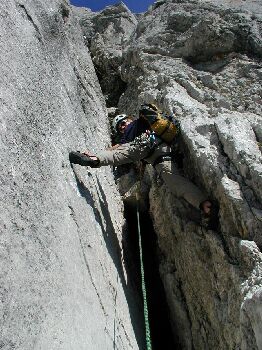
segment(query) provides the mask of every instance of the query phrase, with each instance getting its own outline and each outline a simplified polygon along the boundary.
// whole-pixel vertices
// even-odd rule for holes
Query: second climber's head
[[[131,117],[126,115],[127,114],[121,114],[119,115],[118,115],[113,119],[112,126],[116,134],[117,133],[123,134],[127,126],[133,121]]]

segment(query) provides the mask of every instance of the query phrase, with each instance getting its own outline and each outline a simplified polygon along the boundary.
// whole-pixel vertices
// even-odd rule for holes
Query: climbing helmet
[[[117,134],[118,132],[118,127],[120,122],[128,118],[129,117],[125,114],[119,114],[121,115],[117,115],[113,120],[112,125],[113,129]]]

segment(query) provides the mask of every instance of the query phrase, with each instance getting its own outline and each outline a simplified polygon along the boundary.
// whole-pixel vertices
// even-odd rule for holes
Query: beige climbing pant
[[[149,138],[145,133],[142,137],[136,138],[133,142],[124,144],[113,150],[108,150],[102,151],[95,155],[100,159],[100,166],[112,165],[116,166],[135,162],[143,159],[153,165],[156,161],[155,169],[170,190],[175,196],[184,198],[188,202],[195,207],[199,208],[200,203],[207,199],[207,195],[204,193],[188,179],[181,175],[175,164],[172,160],[163,160],[158,163],[156,162],[159,157],[169,155],[171,154],[171,147],[164,143],[152,148]]]

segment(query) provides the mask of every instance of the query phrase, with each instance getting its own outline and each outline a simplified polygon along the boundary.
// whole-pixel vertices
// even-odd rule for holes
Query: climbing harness
[[[156,159],[152,165],[153,165],[154,168],[156,165],[165,161],[172,161],[172,153],[167,153],[164,155],[162,155],[157,158]]]
[[[141,272],[141,276],[142,292],[143,296],[144,316],[145,325],[146,337],[146,342],[147,350],[152,350],[151,340],[150,329],[148,313],[147,298],[145,281],[145,277],[143,259],[142,241],[141,236],[140,218],[139,203],[139,196],[141,184],[141,176],[142,172],[141,167],[140,172],[140,176],[138,189],[136,193],[137,209],[136,207],[137,217],[138,232],[139,244],[140,264]]]

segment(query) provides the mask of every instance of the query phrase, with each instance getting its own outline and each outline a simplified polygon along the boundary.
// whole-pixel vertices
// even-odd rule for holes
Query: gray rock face
[[[155,181],[153,169],[146,170],[151,178],[150,211],[157,232],[160,251],[160,270],[170,308],[173,327],[180,337],[181,347],[185,349],[258,349],[262,347],[260,334],[261,324],[261,250],[262,208],[261,185],[262,172],[261,163],[261,48],[261,4],[256,1],[157,1],[139,20],[136,30],[124,47],[124,61],[121,68],[122,79],[127,83],[127,89],[121,96],[118,106],[120,110],[134,113],[142,102],[154,102],[166,112],[175,112],[182,124],[182,137],[180,148],[184,154],[184,173],[207,192],[209,196],[220,203],[220,232],[206,231],[195,225],[193,218],[196,213],[182,200],[170,195],[167,188]]]
[[[83,33],[87,41],[100,83],[108,107],[116,106],[120,96],[125,88],[125,84],[120,77],[120,66],[123,61],[122,56],[124,44],[135,29],[137,22],[136,18],[121,1],[117,6],[107,7],[102,11],[91,15],[86,11],[82,12],[80,21]]]
[[[233,52],[243,52],[257,55],[261,58],[261,16],[248,11],[240,11],[237,7],[231,8],[224,5],[218,6],[216,1],[205,1],[199,6],[198,1],[170,1],[165,2],[161,2],[145,15],[139,22],[136,33],[133,37],[134,46],[140,48],[145,52],[151,53],[157,53],[174,57],[183,57],[193,62],[205,61],[220,55],[227,54]],[[241,4],[242,0],[237,2]]]
[[[67,1],[13,0],[0,4],[1,78],[0,82],[1,124],[1,261],[1,349],[143,349],[141,317],[132,290],[123,257],[122,238],[125,231],[122,200],[115,185],[111,169],[86,169],[78,166],[70,167],[67,151],[88,148],[95,151],[110,144],[106,105],[130,113],[137,112],[141,102],[154,102],[166,112],[174,112],[181,122],[182,135],[178,145],[184,154],[183,172],[220,204],[220,231],[206,231],[194,221],[198,213],[182,199],[174,198],[165,186],[156,180],[154,170],[148,166],[145,173],[145,191],[149,197],[151,215],[158,237],[160,271],[169,306],[173,329],[179,336],[181,349],[261,349],[262,247],[261,230],[262,223],[261,162],[262,123],[261,112],[261,4],[257,1],[223,0],[211,1],[158,1],[145,13],[135,17],[122,3],[97,13],[87,9],[71,8]],[[121,187],[122,193],[126,184],[133,185],[135,179],[125,178]]]
[[[110,168],[91,172],[77,166],[71,168],[68,159],[68,151],[72,149],[85,149],[87,144],[95,150],[110,144],[105,103],[88,50],[75,17],[66,1],[26,1],[20,0],[0,3],[1,38],[0,42],[1,52],[0,95],[1,111],[1,273],[1,326],[0,347],[5,350],[12,349],[124,349],[137,349],[140,341],[139,332],[135,335],[135,325],[139,326],[134,299],[130,299],[131,291],[121,256],[121,245],[123,226],[122,203],[116,189]]]

